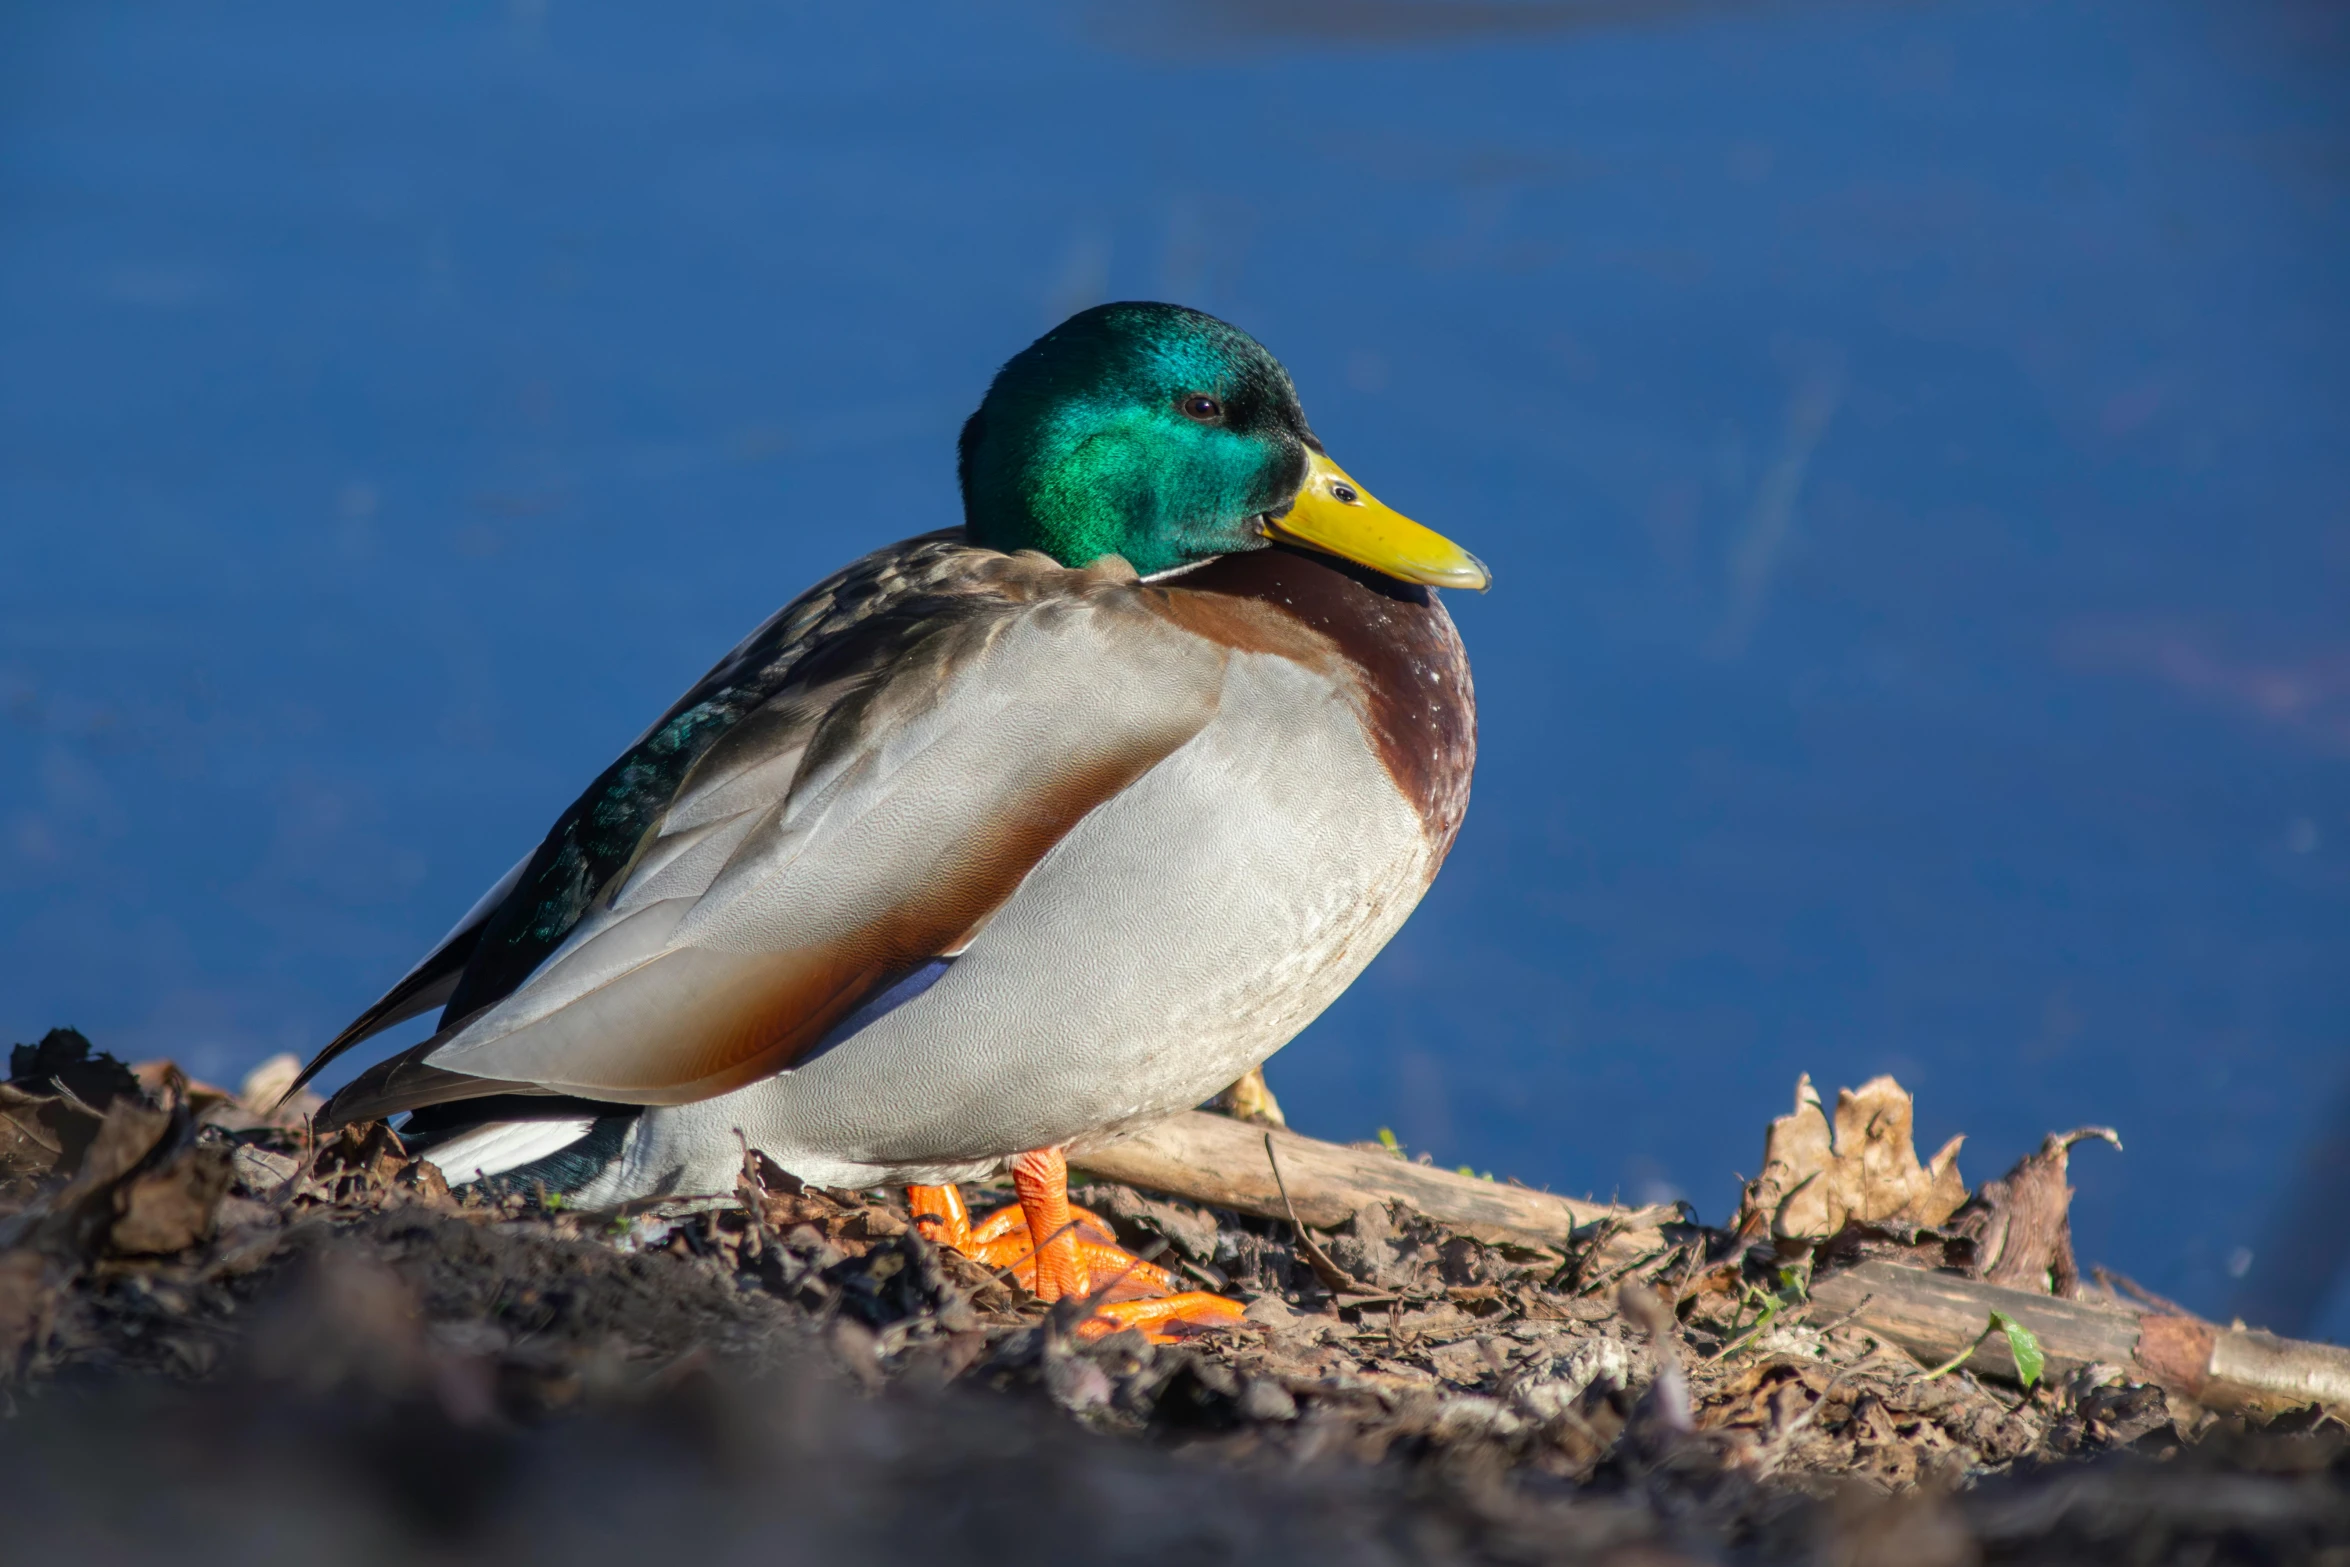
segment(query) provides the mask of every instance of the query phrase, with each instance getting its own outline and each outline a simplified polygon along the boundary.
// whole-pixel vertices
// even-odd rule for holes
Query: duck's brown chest
[[[1465,812],[1476,751],[1475,703],[1466,651],[1437,592],[1326,555],[1279,545],[1216,559],[1169,582],[1171,612],[1236,645],[1262,644],[1267,637],[1301,628],[1348,660],[1363,699],[1366,728],[1399,793],[1414,806],[1438,860],[1448,851]]]

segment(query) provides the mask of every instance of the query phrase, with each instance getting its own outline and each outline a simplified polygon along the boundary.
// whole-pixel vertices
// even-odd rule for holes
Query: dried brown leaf
[[[1963,1138],[1954,1138],[1922,1166],[1912,1142],[1913,1100],[1891,1076],[1881,1076],[1856,1089],[1840,1089],[1832,1125],[1807,1074],[1799,1080],[1793,1112],[1774,1120],[1766,1137],[1764,1167],[1746,1190],[1739,1226],[1767,1227],[1780,1238],[1821,1238],[1837,1233],[1851,1220],[1936,1226],[1958,1209],[1968,1196],[1955,1162]]]
[[[172,1108],[184,1103],[199,1116],[217,1106],[231,1102],[234,1096],[224,1089],[191,1078],[169,1058],[133,1063],[130,1069],[144,1095],[152,1102],[165,1108]]]
[[[402,1141],[384,1121],[374,1121],[342,1127],[333,1137],[318,1147],[312,1170],[313,1178],[334,1193],[337,1200],[347,1201],[386,1193],[409,1161]]]
[[[47,1176],[72,1170],[97,1129],[98,1119],[79,1106],[58,1096],[32,1093],[10,1084],[0,1084],[0,1190],[29,1191]]]
[[[186,1148],[161,1167],[126,1180],[115,1192],[116,1215],[107,1237],[113,1250],[126,1255],[162,1255],[178,1252],[211,1237],[218,1208],[229,1187],[232,1170],[227,1150],[212,1145]]]
[[[112,1100],[71,1184],[57,1197],[54,1207],[61,1211],[73,1209],[95,1194],[111,1187],[143,1162],[172,1130],[174,1118],[170,1112],[151,1108],[127,1094]]]
[[[235,1107],[254,1122],[288,1129],[297,1128],[324,1108],[324,1099],[307,1089],[292,1090],[304,1065],[299,1057],[287,1052],[268,1058],[252,1069],[241,1082],[235,1097]]]
[[[2068,1183],[2069,1149],[2074,1142],[2099,1138],[2120,1147],[2119,1137],[2111,1128],[2085,1127],[2047,1137],[2040,1149],[2022,1159],[2002,1180],[1987,1182],[1958,1213],[1949,1228],[1976,1243],[1971,1275],[1991,1282],[2075,1299],[2080,1294],[2079,1279],[2069,1233],[2069,1207],[2073,1192]]]

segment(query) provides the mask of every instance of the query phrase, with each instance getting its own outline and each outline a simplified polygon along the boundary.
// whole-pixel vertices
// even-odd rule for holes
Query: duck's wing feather
[[[509,994],[568,937],[600,893],[639,855],[697,764],[750,717],[794,685],[803,666],[869,621],[907,603],[953,590],[976,556],[957,528],[917,537],[874,551],[812,588],[748,635],[617,758],[558,819],[536,850],[502,880],[413,970],[326,1046],[305,1068],[301,1083],[374,1033],[440,1005],[445,1029]]]
[[[681,1103],[726,1091],[786,1067],[874,989],[928,959],[959,950],[1073,824],[1199,732],[1215,712],[1228,650],[1155,614],[1117,569],[1071,572],[1037,558],[992,556],[981,581],[901,599],[808,650],[782,685],[738,718],[672,788],[609,887],[572,918],[561,944],[503,997],[339,1094],[331,1115],[348,1120],[475,1093],[537,1091],[640,1104]]]

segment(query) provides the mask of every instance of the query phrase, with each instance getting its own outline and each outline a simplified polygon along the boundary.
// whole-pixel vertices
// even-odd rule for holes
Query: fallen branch
[[[1623,1230],[1602,1255],[1625,1258],[1654,1247],[1653,1230],[1678,1216],[1673,1207],[1632,1210],[1462,1175],[1372,1152],[1198,1112],[1185,1112],[1119,1141],[1071,1150],[1070,1167],[1098,1177],[1268,1218],[1295,1216],[1306,1225],[1330,1230],[1346,1223],[1358,1210],[1379,1202],[1399,1202],[1478,1239],[1562,1250],[1576,1229],[1604,1219],[1618,1220]],[[1267,1141],[1275,1147],[1289,1200],[1287,1204],[1267,1156]]]
[[[2050,1378],[2068,1376],[2083,1366],[2100,1363],[2210,1409],[2266,1415],[2316,1404],[2335,1412],[2350,1412],[2350,1349],[2279,1338],[2259,1331],[2224,1328],[2193,1318],[2071,1301],[1873,1259],[1814,1281],[1811,1297],[1818,1308],[1852,1311],[1851,1321],[1929,1363],[1942,1362],[1974,1346],[1965,1364],[2005,1379],[2017,1375],[2004,1334],[1981,1335],[1988,1312],[2002,1311],[2031,1331],[2046,1355]]]
[[[2038,1338],[2052,1379],[2098,1363],[2207,1408],[2262,1414],[2315,1405],[2350,1415],[2350,1350],[2217,1326],[2189,1317],[2074,1301],[1873,1259],[1816,1279],[1810,1297],[1822,1313],[1838,1313],[1933,1366],[1969,1350],[1965,1365],[2012,1381],[2016,1373],[2003,1333],[1976,1344],[1991,1311],[2005,1312]],[[1656,1227],[1676,1216],[1671,1208],[1630,1210],[1472,1178],[1363,1150],[1195,1112],[1171,1118],[1121,1141],[1071,1153],[1071,1167],[1102,1178],[1256,1215],[1332,1230],[1371,1204],[1395,1201],[1478,1238],[1565,1251],[1572,1231],[1604,1220],[1621,1226],[1603,1242],[1602,1258],[1619,1267],[1656,1249]],[[1286,1204],[1265,1152],[1268,1136],[1275,1145],[1289,1200]]]

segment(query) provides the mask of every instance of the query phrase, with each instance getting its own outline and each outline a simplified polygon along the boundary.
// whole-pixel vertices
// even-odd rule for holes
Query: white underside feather
[[[438,1167],[449,1182],[459,1184],[502,1174],[558,1152],[588,1134],[594,1123],[591,1117],[573,1119],[539,1120],[488,1123],[468,1130],[426,1150],[422,1156]]]

